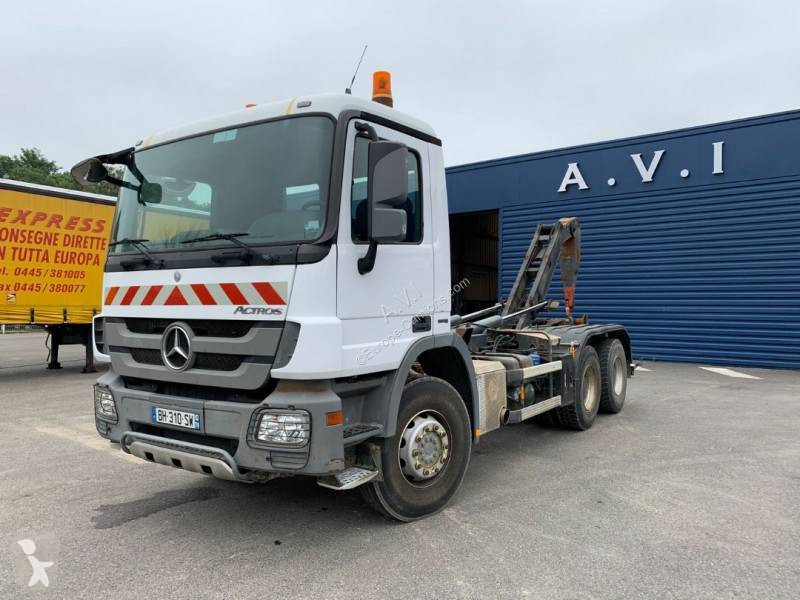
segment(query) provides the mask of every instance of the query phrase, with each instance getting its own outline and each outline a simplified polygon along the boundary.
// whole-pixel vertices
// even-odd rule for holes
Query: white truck
[[[465,316],[452,315],[447,194],[441,142],[427,124],[388,107],[385,93],[370,101],[344,94],[309,96],[253,107],[153,135],[126,150],[81,161],[72,171],[80,182],[110,180],[121,186],[104,276],[102,313],[94,324],[96,354],[112,364],[93,387],[97,433],[144,460],[236,481],[261,482],[290,475],[314,476],[320,485],[340,491],[359,487],[370,505],[391,518],[409,522],[441,510],[458,490],[467,469],[472,446],[490,431],[534,417],[579,430],[590,428],[598,411],[617,413],[624,403],[627,379],[633,372],[629,335],[620,325],[590,325],[570,313],[579,258],[579,228],[574,218],[538,227],[508,301]],[[543,311],[555,308],[543,296],[559,259],[565,283],[567,316],[547,318]],[[124,178],[113,179],[103,164],[123,165]]]

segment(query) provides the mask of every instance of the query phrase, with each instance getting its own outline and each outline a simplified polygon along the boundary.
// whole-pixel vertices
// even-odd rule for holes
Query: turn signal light
[[[334,426],[343,424],[343,414],[341,410],[337,411],[331,412],[326,413],[326,422],[327,426]]]
[[[387,71],[377,71],[373,73],[373,89],[372,100],[389,107],[393,107],[393,101],[391,89],[391,74]]]
[[[256,103],[247,103],[246,105],[245,103],[245,108],[248,109],[258,106],[257,105]]]

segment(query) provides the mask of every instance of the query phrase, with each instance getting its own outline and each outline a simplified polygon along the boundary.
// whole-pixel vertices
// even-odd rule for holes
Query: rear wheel
[[[600,361],[602,382],[601,389],[600,412],[616,414],[621,411],[625,400],[627,387],[627,357],[622,343],[617,339],[609,339],[604,341],[600,348],[599,357]]]
[[[539,425],[543,427],[548,428],[560,427],[560,422],[558,418],[558,409],[551,409],[534,417],[532,420]]]
[[[577,430],[585,430],[592,426],[599,408],[601,391],[601,373],[600,362],[596,351],[591,345],[585,345],[580,353],[576,370],[575,391],[575,402],[571,405],[557,409],[560,422],[565,427]]]
[[[437,512],[447,504],[460,486],[468,465],[471,447],[471,433],[469,417],[464,402],[456,390],[444,380],[426,376],[408,383],[403,390],[395,435],[381,441],[382,481],[374,481],[359,488],[369,504],[386,516],[402,521],[413,521]]]

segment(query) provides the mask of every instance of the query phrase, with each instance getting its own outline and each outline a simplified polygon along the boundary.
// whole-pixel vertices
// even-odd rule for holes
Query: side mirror
[[[408,225],[408,213],[402,208],[398,208],[406,201],[408,186],[408,173],[406,164],[407,152],[406,146],[400,143],[388,141],[371,141],[368,147],[368,237],[371,242],[381,243],[401,241],[405,239]]]
[[[139,202],[142,204],[157,204],[162,201],[163,193],[163,187],[158,183],[148,182],[146,181],[141,184],[138,190],[139,198]]]
[[[85,186],[104,181],[108,176],[108,171],[101,161],[96,158],[88,158],[76,164],[71,170],[71,175],[80,185]]]

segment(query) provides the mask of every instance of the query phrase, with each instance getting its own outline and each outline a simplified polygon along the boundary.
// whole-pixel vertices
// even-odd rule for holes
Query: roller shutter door
[[[691,190],[669,190],[575,199],[567,206],[559,197],[520,204],[510,204],[501,208],[501,296],[507,297],[536,224],[576,215],[582,224],[582,263],[577,285],[576,313],[588,313],[592,322],[617,322],[626,326],[632,335],[634,355],[639,358],[751,366],[800,368],[800,178],[780,178],[766,181],[709,186]],[[559,273],[551,286],[551,297],[561,299]]]

